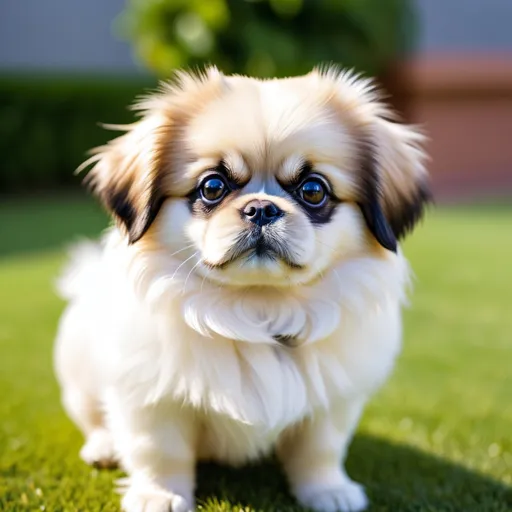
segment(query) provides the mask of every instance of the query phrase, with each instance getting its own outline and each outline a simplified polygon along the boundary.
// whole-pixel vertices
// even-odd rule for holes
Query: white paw
[[[117,466],[117,461],[114,449],[112,437],[109,431],[105,429],[97,429],[92,432],[85,443],[80,452],[80,457],[88,464],[103,468],[109,468]]]
[[[366,509],[369,503],[364,490],[360,484],[347,479],[344,483],[332,488],[323,488],[319,487],[311,488],[304,492],[298,492],[299,501],[305,506],[317,512],[360,512]]]
[[[128,489],[122,500],[122,509],[126,512],[193,512],[193,507],[189,505],[184,498],[174,493],[156,490],[143,492],[133,489]]]

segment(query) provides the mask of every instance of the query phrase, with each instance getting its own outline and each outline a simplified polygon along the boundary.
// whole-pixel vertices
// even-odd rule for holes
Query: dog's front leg
[[[127,401],[113,395],[109,399],[107,405],[110,426],[123,467],[128,473],[127,485],[122,501],[122,508],[127,512],[188,512],[194,510],[195,456],[196,433],[194,414],[182,406],[172,403],[162,403],[141,407],[133,407]]]
[[[345,472],[344,461],[348,447],[364,406],[364,400],[355,399],[341,403],[331,410],[320,412],[284,434],[278,446],[278,453],[295,496],[305,506],[319,512],[358,512],[367,508],[368,502],[363,487],[351,480]]]

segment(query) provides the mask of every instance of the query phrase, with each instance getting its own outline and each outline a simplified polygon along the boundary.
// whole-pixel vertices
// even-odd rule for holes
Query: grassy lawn
[[[416,274],[416,290],[405,318],[405,349],[392,379],[368,408],[350,452],[348,465],[352,476],[366,485],[375,511],[420,511],[503,512],[512,510],[512,208],[496,207],[438,209],[405,245]],[[79,198],[7,200],[0,201],[0,511],[118,511],[119,499],[113,492],[113,482],[119,472],[99,472],[84,465],[77,456],[82,439],[61,408],[52,370],[51,353],[57,319],[64,306],[52,292],[52,281],[63,261],[63,246],[77,234],[96,235],[105,225],[105,217],[93,203]],[[200,467],[198,494],[203,511],[300,511],[287,492],[282,475],[272,461],[238,471],[214,466]]]

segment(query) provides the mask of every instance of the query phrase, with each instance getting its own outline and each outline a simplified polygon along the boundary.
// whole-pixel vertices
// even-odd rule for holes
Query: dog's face
[[[100,150],[93,160],[97,162],[90,174],[93,185],[107,206],[126,229],[129,242],[167,250],[170,257],[194,263],[193,271],[209,280],[237,286],[258,285],[288,286],[310,282],[325,274],[341,260],[396,251],[397,240],[416,224],[429,197],[421,148],[422,137],[408,127],[388,121],[389,112],[379,101],[369,82],[336,71],[314,72],[303,77],[281,80],[261,81],[243,77],[226,77],[212,69],[202,76],[181,75],[177,83],[142,102],[143,118],[126,133]]]

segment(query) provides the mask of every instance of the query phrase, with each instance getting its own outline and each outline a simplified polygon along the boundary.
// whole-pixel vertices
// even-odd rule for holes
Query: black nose
[[[285,213],[272,202],[267,200],[259,200],[255,199],[246,204],[242,211],[244,217],[251,222],[261,227],[276,221],[278,219]]]

